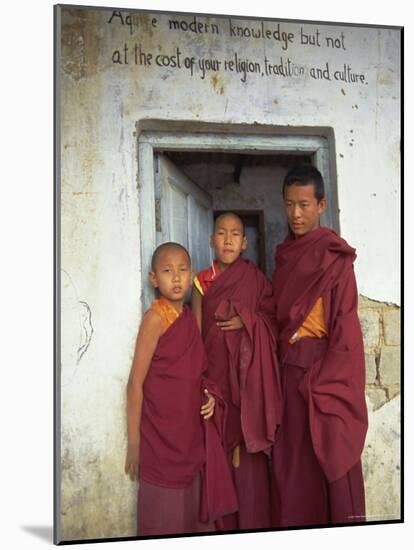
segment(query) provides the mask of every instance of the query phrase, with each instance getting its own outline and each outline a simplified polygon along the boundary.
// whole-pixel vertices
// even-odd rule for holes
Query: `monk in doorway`
[[[150,282],[160,295],[144,315],[137,337],[134,357],[127,388],[128,449],[125,464],[125,473],[139,482],[137,508],[137,534],[149,536],[216,531],[216,521],[237,510],[237,499],[223,444],[226,407],[215,385],[204,377],[207,361],[196,320],[190,308],[184,304],[185,295],[191,284],[193,276],[189,254],[182,245],[170,242],[160,245],[152,256],[152,270],[149,274]]]
[[[284,402],[282,424],[278,432],[273,452],[273,463],[275,487],[279,500],[277,526],[304,526],[320,524],[338,524],[365,521],[364,484],[360,460],[368,424],[364,391],[365,387],[365,372],[363,340],[357,312],[358,295],[353,265],[356,257],[355,250],[333,231],[320,225],[320,217],[327,207],[323,179],[318,170],[310,165],[291,168],[284,179],[283,190],[284,205],[290,231],[284,242],[277,247],[273,280],[278,338],[278,354],[281,367]]]
[[[271,528],[271,494],[270,455],[281,413],[281,387],[275,345],[274,306],[271,283],[252,261],[243,259],[241,255],[247,246],[243,223],[239,216],[230,212],[219,215],[216,219],[210,243],[215,252],[215,259],[209,268],[200,272],[194,280],[192,295],[192,306],[201,331],[208,359],[207,376],[216,383],[228,406],[225,443],[238,498],[239,509],[237,514],[223,518],[221,528],[226,530]]]

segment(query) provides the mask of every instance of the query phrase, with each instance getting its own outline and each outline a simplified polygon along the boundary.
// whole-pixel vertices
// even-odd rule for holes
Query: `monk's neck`
[[[291,231],[292,237],[296,240],[300,240],[310,235],[314,234],[314,232],[319,230],[322,227],[319,225],[313,228],[313,229],[302,235],[296,235],[292,232]]]

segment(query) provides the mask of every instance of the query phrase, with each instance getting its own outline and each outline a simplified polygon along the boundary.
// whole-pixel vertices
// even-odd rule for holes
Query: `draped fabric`
[[[321,467],[329,481],[339,480],[359,460],[363,449],[368,424],[365,397],[365,370],[363,340],[357,312],[357,292],[353,266],[356,255],[354,250],[332,230],[321,227],[296,240],[290,236],[277,248],[275,261],[276,267],[273,278],[280,356],[283,362],[287,361],[286,353],[295,353],[295,348],[300,342],[286,345],[290,338],[300,327],[318,298],[322,296],[325,309],[325,319],[328,330],[327,346],[322,359],[305,372],[298,389],[308,405],[309,421],[313,447]]]
[[[174,323],[161,335],[148,372],[144,382],[140,448],[140,480],[152,486],[181,490],[193,486],[194,479],[201,474],[202,478],[199,515],[202,520],[207,522],[237,510],[237,500],[223,445],[226,405],[214,383],[208,380],[203,374],[207,367],[207,361],[198,327],[194,315],[188,307],[184,306],[183,311]],[[205,421],[200,414],[206,387],[216,399],[215,416]],[[150,506],[145,513],[151,515]]]
[[[204,343],[208,358],[207,376],[215,382],[229,406],[229,413],[226,431],[227,448],[230,450],[244,441],[248,452],[269,451],[274,441],[277,426],[280,422],[282,406],[280,378],[275,345],[274,303],[271,284],[253,262],[240,258],[226,269],[209,289],[203,298],[202,313],[202,330]],[[223,331],[217,326],[217,322],[237,315],[241,317],[244,326],[241,330]]]
[[[202,333],[208,360],[207,376],[214,381],[227,404],[228,413],[225,428],[225,444],[238,498],[239,510],[237,515],[224,517],[220,524],[220,529],[254,529],[271,527],[270,495],[271,481],[268,458],[281,417],[281,386],[275,344],[274,304],[271,284],[252,262],[240,258],[219,275],[203,296],[202,309]],[[215,324],[220,320],[226,320],[237,315],[241,317],[244,326],[241,330],[223,331]],[[234,449],[239,452],[240,462],[236,467],[233,461]]]
[[[357,312],[357,290],[353,267],[356,251],[330,229],[319,228],[296,240],[291,235],[277,248],[273,281],[278,332],[278,351],[282,372],[284,406],[282,422],[273,451],[273,468],[278,499],[276,526],[283,526],[357,522],[364,521],[365,511],[364,486],[360,459],[364,444],[368,422],[365,398],[365,370],[363,340]],[[323,303],[327,335],[321,338],[303,337],[292,343],[288,342],[302,325],[315,303],[320,297]]]

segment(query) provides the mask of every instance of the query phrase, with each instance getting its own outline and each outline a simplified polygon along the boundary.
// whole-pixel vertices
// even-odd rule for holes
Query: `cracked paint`
[[[92,338],[93,333],[92,318],[92,313],[89,305],[85,301],[80,301],[80,314],[81,336],[81,342],[77,354],[77,364],[79,364],[83,356],[89,348]]]

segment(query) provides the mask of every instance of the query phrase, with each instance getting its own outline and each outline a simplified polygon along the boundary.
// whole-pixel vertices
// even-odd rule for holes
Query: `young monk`
[[[274,308],[271,283],[251,261],[242,258],[240,253],[248,247],[241,218],[231,212],[217,216],[211,241],[216,257],[209,269],[200,272],[194,280],[192,296],[192,306],[201,330],[208,359],[207,374],[217,385],[228,405],[228,413],[225,432],[225,440],[229,463],[232,469],[239,505],[239,513],[224,518],[221,527],[225,529],[257,529],[271,526],[271,484],[268,455],[274,440],[281,413],[281,391],[275,347],[274,318]]]
[[[363,341],[357,311],[358,296],[353,266],[356,251],[333,231],[319,225],[320,216],[327,207],[322,176],[316,168],[307,165],[292,168],[286,175],[283,186],[284,205],[290,230],[289,234],[283,243],[277,247],[273,280],[278,333],[278,348],[284,395],[284,411],[273,454],[273,463],[276,486],[280,500],[279,526],[308,525],[365,521],[364,486],[360,459],[367,429],[367,413],[364,394],[365,374]]]
[[[189,533],[215,530],[215,519],[237,510],[237,501],[221,441],[223,425],[224,404],[213,385],[203,378],[207,362],[195,317],[184,301],[185,295],[191,284],[192,274],[190,258],[186,249],[177,243],[166,243],[157,247],[152,259],[152,270],[149,274],[151,283],[159,292],[160,298],[155,300],[143,318],[136,341],[135,353],[127,388],[128,448],[124,470],[132,480],[139,480],[137,512],[138,518],[138,535],[151,535]],[[206,401],[203,405],[203,392]]]

